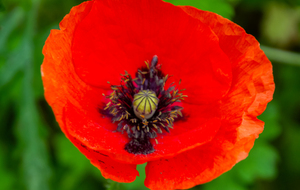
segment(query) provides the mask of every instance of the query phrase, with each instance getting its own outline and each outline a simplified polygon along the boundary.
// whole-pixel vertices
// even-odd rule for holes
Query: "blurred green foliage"
[[[103,178],[98,170],[64,137],[55,120],[51,109],[47,104],[43,96],[43,88],[40,75],[40,68],[43,58],[41,51],[44,43],[51,29],[58,28],[59,21],[69,12],[70,8],[82,2],[81,0],[2,0],[0,4],[0,117],[1,124],[0,131],[0,189],[14,189],[43,190],[51,189],[66,190],[103,189],[116,190],[120,189],[135,190],[141,190],[146,189],[143,184],[145,178],[144,165],[138,166],[140,175],[135,182],[128,184],[120,184]],[[201,9],[215,12],[238,23],[265,45],[282,50],[266,49],[267,54],[274,64],[274,73],[276,88],[273,101],[268,105],[267,109],[259,118],[266,122],[264,131],[256,142],[247,159],[239,163],[231,170],[209,183],[192,188],[196,189],[213,190],[278,189],[297,189],[300,178],[300,116],[300,68],[297,59],[299,55],[294,53],[294,59],[290,59],[289,51],[299,52],[300,48],[300,0],[295,0],[168,0],[168,2],[178,5],[190,5]]]

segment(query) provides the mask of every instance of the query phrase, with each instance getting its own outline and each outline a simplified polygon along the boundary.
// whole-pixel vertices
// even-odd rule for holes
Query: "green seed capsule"
[[[134,112],[137,117],[141,119],[148,119],[152,117],[155,112],[156,111],[159,99],[157,98],[155,93],[153,91],[147,90],[143,90],[134,95],[133,106]]]

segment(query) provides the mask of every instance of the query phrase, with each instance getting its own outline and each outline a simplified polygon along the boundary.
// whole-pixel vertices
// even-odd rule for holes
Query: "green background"
[[[128,184],[120,184],[103,178],[100,173],[64,136],[55,120],[51,109],[44,99],[40,71],[40,66],[43,60],[42,47],[51,29],[58,28],[59,21],[70,11],[71,7],[80,4],[82,0],[0,0],[0,190],[12,189],[45,190],[50,189],[65,190],[108,189],[112,190],[123,189],[146,189],[143,184],[145,176],[144,171],[144,164],[138,167],[141,175],[135,182]],[[249,33],[255,36],[262,45],[262,48],[273,63],[276,88],[273,101],[269,103],[267,109],[259,118],[266,122],[264,131],[256,142],[247,159],[239,163],[230,171],[209,183],[192,188],[193,189],[213,190],[284,189],[298,189],[300,178],[300,54],[296,53],[300,51],[300,0],[169,0],[167,1],[177,5],[191,5],[200,9],[212,11],[232,20],[242,26]]]

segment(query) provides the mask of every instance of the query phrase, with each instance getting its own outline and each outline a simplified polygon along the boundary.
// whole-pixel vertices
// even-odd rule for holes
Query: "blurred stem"
[[[262,45],[261,44],[261,48],[265,53],[270,60],[273,61],[281,63],[288,64],[296,66],[300,66],[300,54],[283,50],[278,49]]]

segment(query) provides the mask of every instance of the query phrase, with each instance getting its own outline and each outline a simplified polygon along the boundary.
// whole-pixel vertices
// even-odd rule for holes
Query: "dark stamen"
[[[158,144],[157,135],[163,133],[162,129],[169,133],[173,126],[174,121],[178,116],[182,117],[181,111],[183,108],[177,105],[172,105],[176,102],[180,102],[183,98],[188,96],[178,93],[184,90],[176,89],[176,86],[172,84],[165,90],[164,86],[167,80],[170,78],[169,75],[163,75],[158,64],[158,58],[155,54],[152,59],[150,65],[149,62],[145,62],[146,66],[138,70],[134,79],[130,76],[126,70],[122,76],[120,85],[111,85],[112,93],[105,97],[110,100],[101,111],[101,113],[105,113],[111,117],[113,123],[118,122],[116,131],[122,133],[125,131],[130,139],[130,142],[125,145],[125,150],[133,154],[149,154],[156,151],[150,141],[152,137]]]

